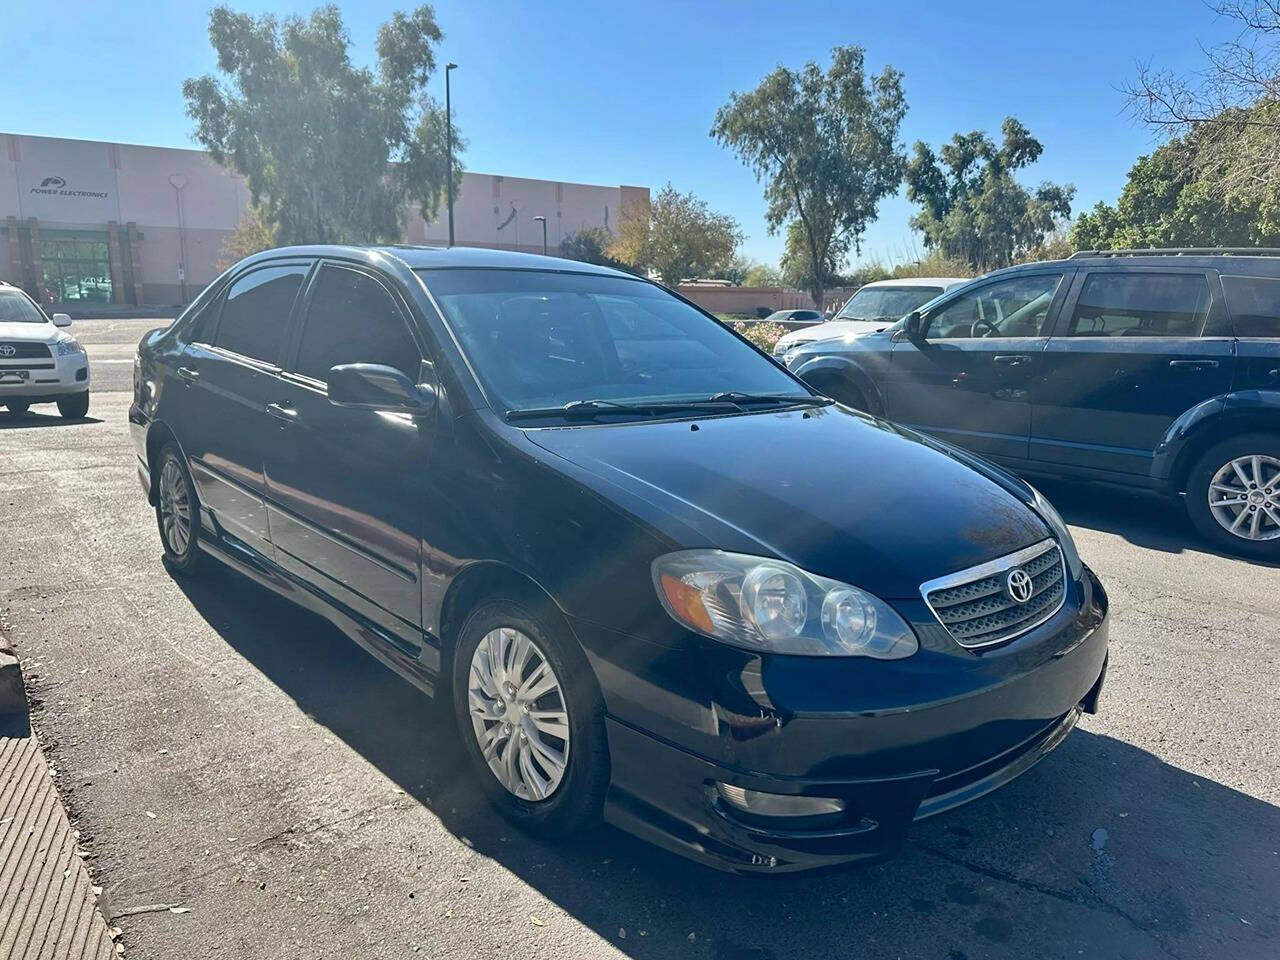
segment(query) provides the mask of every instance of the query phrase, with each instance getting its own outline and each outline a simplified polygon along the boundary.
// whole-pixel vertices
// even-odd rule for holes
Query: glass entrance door
[[[107,231],[62,231],[48,230],[40,233],[40,253],[43,269],[43,285],[55,301],[87,301],[105,303],[112,303],[112,287]]]

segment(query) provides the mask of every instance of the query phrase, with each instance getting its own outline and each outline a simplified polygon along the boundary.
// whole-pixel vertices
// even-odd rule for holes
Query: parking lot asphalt
[[[1112,598],[1111,668],[1098,717],[1086,717],[1064,745],[1021,779],[959,811],[917,824],[900,858],[869,868],[788,877],[740,878],[709,872],[606,828],[559,846],[530,839],[489,811],[463,773],[446,724],[427,700],[321,621],[226,570],[179,583],[162,566],[154,518],[139,489],[126,424],[132,345],[155,321],[78,322],[95,367],[90,420],[66,424],[48,407],[18,421],[0,415],[0,619],[22,658],[38,707],[34,714],[110,916],[140,905],[177,904],[190,912],[149,912],[119,919],[129,957],[668,957],[749,960],[790,957],[929,958],[1268,958],[1280,952],[1280,569],[1206,552],[1174,505],[1095,487],[1044,484]]]

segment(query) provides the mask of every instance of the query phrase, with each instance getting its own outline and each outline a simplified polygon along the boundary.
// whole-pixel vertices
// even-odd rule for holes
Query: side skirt
[[[374,657],[428,695],[434,697],[441,663],[438,647],[425,639],[421,657],[414,658],[401,651],[393,640],[380,629],[355,612],[338,604],[266,559],[229,541],[214,541],[202,535],[197,542],[200,549],[250,579],[308,610],[323,616]]]

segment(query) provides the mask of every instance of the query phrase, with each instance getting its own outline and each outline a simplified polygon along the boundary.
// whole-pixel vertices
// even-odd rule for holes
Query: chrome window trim
[[[1009,641],[1028,632],[1053,617],[1065,604],[1069,582],[1064,552],[1053,537],[1046,539],[999,558],[925,582],[920,588],[922,599],[939,624],[958,645],[969,650],[981,649]],[[976,643],[966,643],[953,633],[929,601],[929,595],[936,591],[960,586],[1005,572],[1038,557],[1054,548],[1058,548],[1063,584],[1062,596],[1057,604],[1033,621],[1020,624],[1014,632]]]

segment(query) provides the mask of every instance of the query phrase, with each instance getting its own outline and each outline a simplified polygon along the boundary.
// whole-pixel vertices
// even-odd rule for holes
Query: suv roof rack
[[[1166,256],[1209,256],[1222,255],[1245,256],[1280,256],[1280,248],[1248,247],[1188,247],[1184,248],[1162,248],[1099,250],[1080,250],[1070,255],[1069,259],[1096,257]]]

